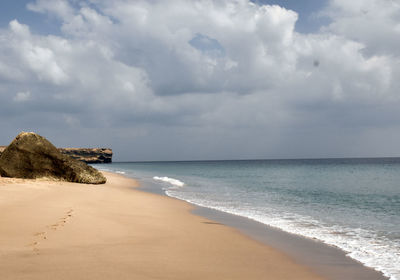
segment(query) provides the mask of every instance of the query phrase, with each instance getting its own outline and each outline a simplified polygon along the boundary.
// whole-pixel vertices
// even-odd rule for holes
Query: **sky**
[[[127,0],[54,0],[18,1],[4,0],[0,13],[0,145],[7,145],[21,131],[35,131],[60,147],[112,147],[115,161],[187,160],[299,158],[400,156],[400,98],[399,94],[400,48],[400,2],[396,0],[253,0],[199,0],[195,1]]]

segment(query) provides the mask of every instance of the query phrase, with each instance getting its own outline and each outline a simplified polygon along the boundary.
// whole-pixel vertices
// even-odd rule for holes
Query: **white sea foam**
[[[95,166],[95,168],[101,171],[109,172],[113,172],[113,170],[99,166]]]
[[[348,256],[382,273],[391,280],[400,280],[400,269],[398,265],[400,258],[399,252],[400,246],[398,242],[382,237],[377,236],[375,232],[361,229],[353,229],[337,226],[325,225],[312,218],[290,213],[274,213],[273,209],[250,209],[231,207],[220,202],[207,200],[196,198],[188,198],[173,189],[170,189],[165,192],[169,196],[184,200],[193,204],[248,218],[285,231],[291,233],[319,240],[327,244],[335,246],[346,252]]]
[[[141,177],[160,182],[167,195],[201,206],[210,208],[248,218],[291,233],[318,240],[341,249],[349,256],[367,266],[382,272],[392,280],[400,280],[400,238],[398,234],[398,227],[386,227],[382,229],[373,227],[374,223],[343,222],[338,213],[344,213],[340,210],[329,219],[320,219],[322,215],[313,215],[315,209],[303,211],[293,208],[278,204],[287,193],[271,191],[266,196],[266,203],[261,203],[257,196],[261,192],[253,192],[238,186],[226,179],[234,173],[229,173],[223,178],[213,179],[208,178],[209,169],[203,170],[205,167],[196,165],[197,177],[183,176],[180,180],[169,177],[154,177],[154,170],[149,171],[135,170],[135,177]],[[279,185],[280,181],[275,182],[274,178],[262,178],[260,179],[271,180]],[[249,183],[239,177],[241,183]],[[333,209],[340,206],[335,204]],[[390,228],[394,228],[393,235]],[[365,225],[363,229],[357,228]],[[163,172],[161,168],[157,172]],[[357,215],[350,215],[351,218]],[[128,174],[133,174],[130,170]],[[309,183],[307,180],[304,184]]]
[[[97,165],[96,164],[95,168],[101,171],[110,172],[114,172],[120,174],[126,174],[126,172],[124,171],[116,170],[107,168]]]
[[[177,179],[166,177],[162,177],[154,176],[153,179],[156,180],[166,182],[174,186],[178,187],[182,187],[184,186],[184,182],[181,181]]]

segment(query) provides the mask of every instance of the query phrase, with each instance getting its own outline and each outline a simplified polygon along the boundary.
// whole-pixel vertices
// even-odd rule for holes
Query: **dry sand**
[[[320,278],[307,268],[297,264],[284,254],[247,237],[230,228],[190,213],[191,206],[187,203],[166,197],[143,192],[132,187],[137,185],[136,181],[111,173],[104,173],[108,179],[107,184],[94,186],[52,181],[0,178],[0,279],[171,279],[306,279],[311,280]]]

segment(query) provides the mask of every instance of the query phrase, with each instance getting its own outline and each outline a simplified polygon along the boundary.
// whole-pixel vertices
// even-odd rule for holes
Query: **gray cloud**
[[[28,4],[27,9],[60,20],[60,34],[46,36],[32,33],[22,19],[16,19],[0,31],[0,124],[3,132],[0,139],[5,144],[22,129],[39,131],[61,146],[110,145],[117,151],[116,159],[123,160],[290,157],[398,155],[400,150],[392,139],[400,139],[398,106],[399,46],[396,37],[400,31],[400,6],[394,1],[349,1],[333,0],[323,14],[330,17],[331,23],[312,35],[295,32],[297,13],[278,6],[258,5],[246,0],[228,1],[132,1],[119,0],[53,1],[39,0]]]

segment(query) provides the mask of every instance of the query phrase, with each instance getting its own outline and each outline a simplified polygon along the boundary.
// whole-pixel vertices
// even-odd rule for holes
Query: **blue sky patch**
[[[217,57],[221,57],[225,55],[225,50],[219,42],[219,41],[213,38],[207,36],[200,33],[197,33],[189,42],[190,45],[199,50],[209,55]]]

